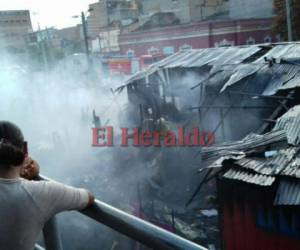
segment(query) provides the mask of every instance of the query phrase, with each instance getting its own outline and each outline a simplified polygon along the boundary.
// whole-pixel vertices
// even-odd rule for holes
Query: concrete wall
[[[25,35],[32,32],[32,25],[30,16],[30,12],[27,10],[22,10],[18,11],[0,11],[0,48],[7,47],[12,47],[18,49],[24,49],[26,44]]]
[[[222,0],[142,0],[144,14],[149,14],[159,12],[173,12],[180,20],[182,24],[204,20],[210,16],[224,11],[225,10],[224,6],[226,6],[226,1]]]
[[[96,38],[99,34],[100,30],[104,28],[109,26],[109,24],[116,23],[129,24],[133,22],[130,20],[138,19],[138,9],[135,5],[133,0],[129,1],[122,0],[124,1],[110,0],[100,0],[97,2],[89,5],[90,9],[92,9],[88,18],[88,35],[92,38]]]
[[[273,0],[230,0],[229,4],[230,12],[230,17],[234,19],[247,18],[267,18],[273,16]]]
[[[191,21],[190,8],[190,0],[142,0],[143,10],[143,14],[150,14],[160,12],[171,12],[175,13],[176,17],[179,18],[181,23],[188,23]]]
[[[190,0],[190,9],[191,21],[197,22],[198,21],[204,20],[212,16],[223,12],[227,10],[228,8],[228,2],[223,0],[200,0],[196,1],[194,0]]]
[[[88,32],[88,36],[92,38],[97,37],[101,28],[106,27],[107,27],[108,23],[107,3],[107,0],[99,0],[99,2],[95,3],[89,5],[89,8],[93,10],[91,10],[87,20]]]

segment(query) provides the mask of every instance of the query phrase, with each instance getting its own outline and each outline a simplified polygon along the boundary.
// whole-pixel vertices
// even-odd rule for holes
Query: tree
[[[287,41],[288,39],[287,29],[286,8],[286,0],[274,0],[274,8],[276,16],[275,21],[275,26],[274,28],[276,33],[280,34],[283,40]],[[290,0],[291,10],[291,19],[293,34],[293,40],[300,40],[300,1],[298,0]]]

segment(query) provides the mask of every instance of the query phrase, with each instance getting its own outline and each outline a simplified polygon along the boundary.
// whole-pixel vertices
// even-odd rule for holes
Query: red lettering
[[[175,133],[171,131],[167,131],[165,134],[164,143],[164,145],[168,147],[172,147],[176,146],[176,137]]]
[[[146,131],[142,133],[140,139],[141,145],[145,146],[146,147],[152,146],[152,142],[151,140],[153,137],[152,133],[150,131]]]
[[[133,130],[133,134],[129,134],[128,132],[128,128],[121,128],[122,133],[121,136],[121,146],[126,147],[128,147],[128,141],[129,139],[133,139],[133,146],[139,146],[139,130],[138,128],[134,128]]]
[[[108,127],[104,128],[93,128],[92,131],[92,146],[95,147],[109,147],[113,146],[113,127]],[[105,140],[105,139],[107,140],[101,143],[100,144],[100,140]]]
[[[182,127],[178,127],[178,146],[185,146],[184,133],[184,128]]]
[[[161,136],[161,132],[155,131],[153,133],[153,145],[156,147],[161,147],[161,143],[160,140]]]
[[[184,145],[187,146],[191,147],[195,146],[199,146],[199,141],[198,143],[199,137],[199,129],[195,127],[194,129],[193,127],[193,132],[188,133],[185,137],[184,140]]]
[[[215,142],[215,137],[214,133],[210,132],[206,132],[205,135],[206,135],[205,138],[206,138],[205,143],[206,141],[206,146],[210,146],[214,144]]]

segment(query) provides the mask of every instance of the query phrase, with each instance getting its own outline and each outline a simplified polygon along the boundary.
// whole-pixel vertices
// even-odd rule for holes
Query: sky
[[[0,0],[0,10],[17,10],[26,9],[30,10],[32,22],[34,29],[37,29],[39,23],[41,28],[48,27],[55,27],[59,28],[68,27],[80,23],[80,19],[71,18],[75,15],[80,15],[81,11],[85,11],[88,9],[88,5],[91,3],[97,2],[97,0]]]

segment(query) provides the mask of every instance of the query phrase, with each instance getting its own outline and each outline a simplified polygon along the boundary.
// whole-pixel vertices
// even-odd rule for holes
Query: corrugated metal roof
[[[153,63],[154,66],[159,68],[160,67],[165,67],[170,64],[174,62],[175,61],[181,60],[182,56],[183,57],[191,51],[180,51],[178,52],[173,54],[160,61],[155,63],[154,65]]]
[[[214,65],[219,65],[234,64],[238,64],[242,63],[242,62],[262,49],[261,47],[254,45],[253,46],[243,47],[228,47],[223,50],[223,53],[221,53],[216,57],[214,61],[213,60]]]
[[[164,65],[165,68],[170,68],[181,67],[185,64],[187,64],[195,58],[199,54],[201,55],[203,52],[203,50],[198,51],[196,50],[190,50],[183,53],[181,53],[181,56],[176,58],[176,60],[172,60],[167,64]]]
[[[238,64],[262,49],[257,46],[250,46],[248,47],[225,47],[213,48],[197,50],[192,50],[186,53],[187,54],[175,62],[164,66],[168,68],[183,67],[189,68],[192,67],[201,67],[208,64],[213,66],[214,65]]]
[[[236,163],[243,168],[251,170],[261,174],[270,175],[274,176],[279,175],[289,176],[299,178],[300,169],[300,165],[296,165],[294,161],[299,161],[298,157],[297,155],[299,151],[299,147],[290,147],[290,148],[279,150],[273,157],[259,158],[246,157],[246,158],[238,160]]]
[[[241,181],[252,184],[254,184],[262,186],[270,186],[274,183],[275,179],[275,177],[265,175],[249,173],[241,170],[229,169],[223,176],[224,178],[229,179]]]
[[[249,183],[261,186],[271,186],[275,183],[275,179],[279,181],[279,186],[276,192],[276,196],[274,201],[274,205],[300,205],[300,104],[291,109],[278,120],[273,130],[265,135],[250,135],[243,140],[233,143],[229,143],[209,148],[203,148],[201,152],[213,155],[218,155],[223,157],[213,163],[211,167],[224,167],[224,161],[229,160],[233,161],[231,166],[223,176],[223,178]],[[286,142],[282,144],[282,139],[279,139],[278,136],[284,136]]]
[[[228,87],[242,81],[246,78],[251,77],[247,84],[258,84],[264,88],[263,95],[275,95],[279,90],[292,88],[300,86],[300,66],[294,63],[295,60],[300,58],[300,43],[287,43],[285,44],[275,44],[266,54],[262,54],[255,62],[246,62],[244,61],[264,48],[256,45],[240,47],[225,47],[202,49],[197,49],[185,51],[181,51],[170,56],[159,62],[153,64],[145,71],[139,72],[130,78],[126,83],[128,84],[147,77],[158,72],[161,69],[188,68],[200,68],[204,66],[209,65],[205,74],[208,76],[206,84],[211,83],[219,87],[218,91],[224,92]],[[283,59],[281,64],[278,60],[274,63],[266,63],[265,58],[270,60],[277,59]]]
[[[259,148],[269,146],[273,144],[283,143],[286,145],[300,146],[300,104],[292,108],[278,119],[273,129],[269,132],[263,135],[251,134],[246,137],[242,140],[234,142],[230,142],[224,143],[214,146],[202,148],[202,156],[205,158],[209,158],[220,157],[231,154],[234,152],[250,152]],[[287,152],[284,152],[284,155],[287,155]],[[288,147],[286,150],[290,150]],[[276,161],[280,161],[277,158]]]
[[[262,95],[272,95],[276,94],[279,90],[284,89],[290,88],[294,85],[300,84],[300,66],[296,65],[283,63],[281,64],[273,64],[273,66],[269,66],[268,64],[261,65],[252,63],[254,64],[242,64],[238,65],[236,69],[232,73],[232,75],[228,81],[224,85],[220,92],[224,91],[229,87],[239,82],[249,76],[253,76],[253,78],[249,84],[254,83],[259,83],[265,81],[265,89],[262,93]],[[267,79],[262,79],[264,75]],[[290,83],[288,82],[293,81]]]
[[[156,72],[161,68],[172,68],[183,67],[185,68],[198,67],[198,68],[209,64],[210,66],[219,65],[234,64],[238,64],[242,62],[262,49],[261,47],[254,45],[250,46],[240,47],[220,47],[216,48],[196,49],[184,51],[180,51],[170,56],[159,62],[153,64],[146,70],[139,72],[134,75],[128,80],[125,82],[130,83],[134,81],[142,79]]]
[[[196,59],[190,62],[189,67],[201,67],[208,64],[213,62],[218,56],[224,52],[224,48],[214,48],[210,49],[207,49],[202,52]],[[188,64],[183,64],[186,65]]]
[[[273,144],[286,143],[286,132],[283,130],[275,130],[270,132],[263,135],[250,134],[242,140],[234,142],[223,143],[219,145],[215,146],[207,147],[202,148],[201,155],[205,159],[220,157],[233,154],[237,154],[243,152],[247,153],[252,151],[258,148],[264,148]]]
[[[272,77],[269,82],[268,85],[262,94],[265,95],[273,95],[287,83],[291,80],[299,73],[300,73],[300,67],[290,64],[274,64],[273,66],[269,68],[270,73]]]
[[[202,149],[202,158],[212,158],[218,156],[224,159],[229,159],[223,156],[230,156],[244,153],[245,157],[241,159],[232,158],[238,166],[242,169],[264,175],[277,176],[288,176],[300,179],[300,105],[293,108],[276,121],[277,123],[272,131],[263,135],[250,135],[240,141],[227,143],[217,146]],[[273,152],[272,156],[266,157],[259,156],[254,157],[250,155],[253,153],[262,155],[267,149]]]
[[[300,178],[300,165],[299,148],[292,147],[287,149],[281,150],[274,157],[266,158],[254,158],[248,157],[241,159],[237,160],[234,168],[229,169],[223,176],[225,178],[263,186],[271,186],[275,181],[278,176],[286,176]],[[281,181],[277,193],[276,198],[274,202],[275,205],[300,205],[300,182],[295,180],[294,182],[288,181]]]
[[[256,73],[262,67],[261,65],[253,64],[241,64],[237,66],[237,67],[231,74],[231,75],[230,79],[226,82],[220,92],[222,92],[228,87],[240,81],[245,78],[250,76]]]
[[[278,44],[276,45],[262,57],[256,60],[255,62],[258,63],[262,63],[264,60],[264,58],[273,59],[279,59],[283,58],[287,60],[300,57],[300,44],[298,43],[287,43],[285,44]]]
[[[164,59],[149,66],[149,68],[145,70],[141,71],[138,72],[129,78],[126,82],[128,84],[133,82],[144,78],[156,72],[161,68],[165,68],[175,62],[180,61],[188,55],[195,50],[190,50],[192,51],[180,51],[172,55],[171,55]]]
[[[298,182],[294,182],[290,181],[282,180],[279,185],[274,202],[274,205],[300,205],[300,183]]]
[[[280,90],[291,89],[298,87],[300,87],[300,72],[298,72],[295,76],[295,77],[291,79],[282,86],[278,89]]]
[[[280,118],[278,119],[274,128],[274,130],[285,130],[287,134],[287,139],[290,144],[295,145],[299,145],[300,143],[300,105],[297,105],[289,110],[289,111]]]
[[[258,173],[269,175],[273,172],[273,169],[267,166],[265,166],[265,161],[262,159],[249,158],[245,158],[238,161],[237,162],[238,165],[241,166],[246,169],[250,169]]]

